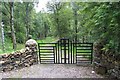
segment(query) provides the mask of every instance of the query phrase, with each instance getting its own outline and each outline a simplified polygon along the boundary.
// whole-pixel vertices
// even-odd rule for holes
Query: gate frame
[[[38,44],[39,56],[38,54],[40,63],[41,64],[77,64],[77,53],[78,55],[77,50],[77,46],[75,45],[82,44],[89,44],[92,46],[89,46],[90,47],[92,48],[88,50],[91,50],[91,54],[90,52],[91,56],[90,54],[91,60],[90,59],[92,65],[93,59],[93,43],[75,43],[71,41],[68,39],[61,39],[59,40],[55,43],[39,43]],[[58,47],[62,47],[59,45],[61,44],[60,41],[64,40],[68,40],[68,44],[67,42],[68,46],[68,63],[66,63],[66,62],[66,58],[64,63],[62,63],[62,59],[61,59],[61,63],[60,60],[59,62],[60,58],[62,58],[62,57],[59,57],[60,55],[61,50],[59,53],[60,48]],[[42,63],[42,60],[43,60],[45,60],[41,58],[49,58],[47,57],[41,57],[41,50],[53,50],[53,57],[52,58],[54,59],[45,59],[48,60],[48,62],[53,62],[51,63]],[[65,48],[64,51],[67,51],[65,47],[66,47],[66,45],[65,43],[63,47]],[[51,47],[54,49],[47,49],[47,47]],[[46,49],[41,49],[41,47],[46,47]],[[48,44],[51,45],[51,46],[44,46]],[[51,44],[55,45],[53,47]],[[54,60],[53,61],[49,61],[50,60]],[[84,47],[89,47],[87,46]],[[52,52],[47,52],[50,53]],[[71,61],[70,59],[71,57]],[[70,49],[71,47],[71,50]],[[70,53],[71,52],[71,55]],[[44,62],[46,61],[43,61]]]

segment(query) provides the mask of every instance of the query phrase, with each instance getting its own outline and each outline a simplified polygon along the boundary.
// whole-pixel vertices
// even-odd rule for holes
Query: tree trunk
[[[13,13],[14,5],[14,3],[12,2],[10,2],[10,22],[11,32],[13,45],[13,49],[16,50],[17,46],[16,41],[15,31],[14,26],[14,20],[13,15],[14,11]]]
[[[59,24],[60,24],[59,21],[59,17],[58,19],[59,14],[59,10],[61,9],[56,8],[56,10],[54,10],[55,17],[56,25],[57,30],[56,28],[57,31],[57,34],[60,40],[62,37],[61,32]],[[57,5],[55,6],[57,7]]]
[[[82,40],[84,41],[82,41],[84,44],[85,41],[85,37],[84,35]]]
[[[47,37],[48,29],[46,22],[44,22],[44,31],[45,29],[44,34],[45,39]]]
[[[1,33],[0,34],[0,39],[1,37],[0,42],[1,44],[0,45],[2,45],[2,49],[4,53],[5,49],[4,42],[4,27],[2,19],[2,13],[0,13],[0,16],[1,17],[0,20],[0,29]],[[1,8],[0,12],[2,11],[2,4],[0,4],[0,8]]]
[[[74,16],[75,28],[75,40],[74,38],[75,42],[76,44],[77,42],[77,32],[78,34],[77,27],[78,23],[77,18],[77,10],[78,10],[76,6],[75,2],[71,2],[71,5],[73,10]]]
[[[2,21],[1,24],[1,33],[2,43],[2,47],[3,53],[5,51],[4,40],[4,26]]]
[[[29,8],[28,10],[29,6],[29,3],[27,3],[26,6],[26,19],[25,17],[26,24],[25,22],[26,26],[26,39],[27,37],[26,41],[28,39],[29,33],[29,20],[28,22],[29,18],[28,15],[29,17]]]
[[[60,19],[56,18],[57,30],[57,32],[60,39],[61,37],[61,31],[59,27],[59,20]]]
[[[75,23],[75,43],[77,43],[77,31],[78,33],[77,28],[77,23],[78,25],[77,16],[77,10],[74,10]]]

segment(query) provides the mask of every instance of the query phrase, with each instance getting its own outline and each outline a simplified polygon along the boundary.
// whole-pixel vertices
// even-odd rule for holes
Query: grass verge
[[[6,40],[5,43],[5,51],[3,53],[2,48],[2,46],[0,46],[0,54],[4,54],[5,53],[9,54],[13,52],[14,52],[13,48],[12,50],[12,45],[13,45],[11,41],[10,40]],[[57,38],[52,37],[48,37],[46,38],[41,40],[37,40],[38,43],[45,43],[50,42],[48,43],[53,42],[57,40]],[[21,49],[25,47],[25,44],[21,44],[17,43],[17,49],[15,51],[16,51]]]

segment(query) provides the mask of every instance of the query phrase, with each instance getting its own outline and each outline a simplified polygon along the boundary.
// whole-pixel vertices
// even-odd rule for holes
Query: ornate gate
[[[56,64],[75,64],[88,63],[92,63],[92,59],[93,47],[93,43],[74,43],[72,42],[68,39],[61,39],[56,43],[38,43],[39,55],[39,60],[41,64],[46,64],[48,63],[53,64],[51,63]]]

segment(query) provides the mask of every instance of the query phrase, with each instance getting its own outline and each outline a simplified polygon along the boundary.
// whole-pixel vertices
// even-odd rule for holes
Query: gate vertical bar
[[[41,60],[40,49],[40,44],[38,43],[39,55],[39,60],[41,64]]]
[[[72,46],[73,43],[71,41],[71,64],[72,62],[72,57],[73,51],[72,53],[73,46],[72,48],[73,44]]]
[[[70,57],[69,53],[70,55],[69,50],[69,38],[68,41],[68,46],[67,44],[68,48],[68,64],[70,63],[69,60],[70,62]]]
[[[77,46],[78,48],[77,43],[75,43],[75,49],[76,55],[75,53],[76,57],[76,65],[77,63]]]
[[[57,57],[57,43],[55,43],[56,50],[55,48],[56,52],[55,50],[56,54],[55,52],[56,55],[56,58],[55,63],[57,63],[58,62]]]
[[[59,56],[60,58],[59,53],[59,40],[58,43],[58,63],[60,63]]]
[[[63,46],[62,41],[61,39],[60,44],[60,50],[61,54],[60,52],[61,60],[61,64],[62,62],[62,58],[63,60],[62,55],[63,55],[62,50],[62,44]]]
[[[75,47],[73,42],[73,65],[74,63],[74,47]]]
[[[93,43],[90,45],[92,45],[91,48],[91,65],[93,61]]]
[[[66,44],[67,44],[65,39],[64,42],[64,62],[66,65]]]
[[[54,65],[55,63],[55,50],[56,50],[54,45],[53,50],[54,55],[53,53],[54,59]]]

